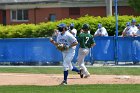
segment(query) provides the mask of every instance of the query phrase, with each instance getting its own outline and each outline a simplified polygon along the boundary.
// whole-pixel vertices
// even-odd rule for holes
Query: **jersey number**
[[[89,37],[86,37],[86,41],[85,43],[86,45],[89,39]]]

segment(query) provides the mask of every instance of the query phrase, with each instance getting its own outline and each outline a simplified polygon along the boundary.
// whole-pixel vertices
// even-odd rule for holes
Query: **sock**
[[[67,81],[68,74],[68,70],[66,71],[64,71],[64,80]]]
[[[72,71],[79,72],[81,71],[77,69],[79,68],[77,68],[73,66],[73,67]]]

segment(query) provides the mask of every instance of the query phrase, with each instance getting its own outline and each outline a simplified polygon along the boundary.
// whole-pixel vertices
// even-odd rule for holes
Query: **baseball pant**
[[[84,62],[85,57],[88,55],[90,49],[88,48],[79,48],[78,55],[78,60],[77,61],[80,68],[83,69],[83,74],[88,75],[90,74],[87,69]]]
[[[75,54],[75,50],[74,49],[70,49],[70,50],[63,52],[62,51],[63,57],[63,63],[64,71],[71,70],[73,69],[72,63],[71,62]]]

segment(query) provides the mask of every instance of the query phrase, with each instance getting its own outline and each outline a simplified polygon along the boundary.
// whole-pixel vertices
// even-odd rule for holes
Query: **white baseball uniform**
[[[62,52],[63,58],[63,63],[64,71],[66,71],[70,69],[71,71],[73,68],[73,67],[71,62],[75,54],[75,52],[76,46],[74,46],[72,47],[67,50]],[[77,40],[69,31],[66,31],[64,34],[60,33],[58,34],[57,39],[57,43],[63,44],[69,46],[73,43],[78,41]]]
[[[105,28],[103,27],[99,28],[98,28],[95,33],[94,36],[108,36],[108,34]]]
[[[71,31],[74,36],[75,38],[77,34],[77,31],[74,27]]]
[[[135,34],[138,30],[137,26],[133,25],[130,27],[133,29],[134,33]]]
[[[133,33],[134,35],[137,31],[137,29],[134,25],[134,27],[131,26],[127,27],[122,31],[126,33],[126,36],[133,36]]]
[[[139,29],[136,33],[137,36],[140,36],[140,31]]]

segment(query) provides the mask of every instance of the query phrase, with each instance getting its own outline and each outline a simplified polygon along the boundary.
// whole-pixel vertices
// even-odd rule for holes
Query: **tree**
[[[140,12],[140,0],[128,0],[129,5],[134,8],[134,9],[136,12]]]

